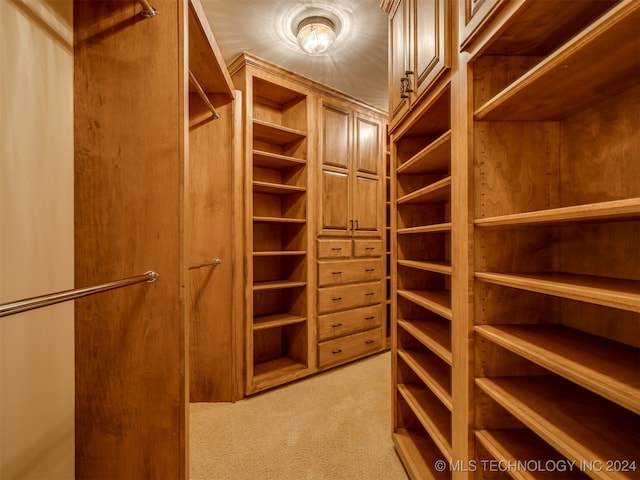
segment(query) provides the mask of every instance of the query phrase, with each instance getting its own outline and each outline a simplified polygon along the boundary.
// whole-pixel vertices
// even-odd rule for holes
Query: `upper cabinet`
[[[382,8],[389,13],[389,109],[390,131],[410,111],[427,89],[437,81],[451,66],[450,2],[443,0],[396,0],[382,3]]]
[[[378,115],[373,115],[360,111],[352,106],[335,100],[320,99],[320,125],[319,156],[321,164],[319,179],[321,194],[321,201],[319,205],[319,235],[357,236],[381,236],[383,210],[381,172],[382,168],[384,141],[384,128],[383,119]]]

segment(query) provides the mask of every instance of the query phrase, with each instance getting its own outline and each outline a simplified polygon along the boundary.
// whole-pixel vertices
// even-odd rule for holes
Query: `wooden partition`
[[[198,315],[191,303],[196,290],[188,280],[189,254],[197,248],[191,241],[198,232],[189,221],[194,212],[187,210],[189,186],[189,71],[188,32],[196,28],[197,38],[207,31],[193,19],[202,18],[199,2],[160,0],[152,2],[160,14],[151,18],[141,17],[139,1],[75,1],[75,230],[76,286],[90,285],[155,270],[161,276],[154,284],[141,284],[76,301],[76,474],[78,478],[124,479],[128,478],[183,479],[188,477],[188,344],[189,314]],[[199,77],[214,107],[229,103],[233,96],[228,78],[221,74],[222,82],[209,82]],[[214,56],[210,47],[202,49],[204,55]],[[203,72],[199,65],[193,65],[195,73]]]

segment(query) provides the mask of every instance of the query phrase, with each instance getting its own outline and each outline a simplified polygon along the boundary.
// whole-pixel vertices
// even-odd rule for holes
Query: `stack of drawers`
[[[379,351],[383,348],[383,303],[384,297],[382,243],[379,239],[370,240],[362,239],[318,239],[318,361],[320,370]]]

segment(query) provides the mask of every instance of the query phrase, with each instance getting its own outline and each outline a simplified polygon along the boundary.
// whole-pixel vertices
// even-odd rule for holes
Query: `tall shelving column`
[[[451,159],[450,84],[446,82],[431,92],[408,124],[392,134],[392,144],[394,197],[392,201],[393,223],[392,275],[393,281],[392,323],[395,333],[393,349],[393,396],[394,410],[393,441],[412,478],[449,478],[449,473],[435,470],[436,460],[453,461],[452,436],[453,401],[451,384],[453,360],[452,350],[451,259]]]
[[[250,74],[247,78],[248,104],[249,117],[247,128],[251,141],[250,159],[247,163],[247,190],[252,193],[252,200],[247,202],[247,240],[252,259],[247,266],[248,282],[246,357],[246,392],[250,394],[284,383],[311,373],[309,333],[308,266],[309,242],[308,223],[308,116],[309,102],[306,94],[285,85],[283,81]]]
[[[486,37],[481,34],[466,46],[472,57],[474,138],[475,244],[476,419],[475,430],[478,459],[577,462],[571,478],[638,478],[640,434],[640,256],[637,243],[640,236],[640,109],[640,3],[634,0],[614,2],[544,2],[513,5],[495,17]],[[569,473],[556,472],[554,478],[569,478]]]

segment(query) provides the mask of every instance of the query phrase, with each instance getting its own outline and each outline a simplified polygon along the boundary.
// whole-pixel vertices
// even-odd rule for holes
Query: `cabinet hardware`
[[[413,71],[405,71],[405,76],[400,79],[400,87],[401,93],[400,98],[408,98],[407,94],[413,92],[413,89],[410,82],[409,75],[413,75]]]
[[[338,301],[342,300],[342,297],[334,297],[333,296],[332,301]]]
[[[353,220],[349,220],[349,230],[353,230]]]
[[[373,250],[376,248],[374,247],[365,247],[365,250],[370,250],[368,251]]]
[[[335,271],[331,273],[333,274],[331,275],[338,275],[342,274],[342,271]]]
[[[330,250],[335,251],[341,251],[342,249],[342,247],[332,247],[332,249]]]
[[[370,269],[365,269],[365,272],[373,272],[376,270],[373,268],[368,268]]]
[[[359,230],[359,224],[358,222],[360,221],[356,220],[355,221],[355,230]]]
[[[333,329],[334,328],[338,328],[342,326],[344,324],[340,323],[334,323],[336,324],[332,324]]]
[[[333,349],[332,354],[337,354],[342,353],[342,349],[336,349],[338,350],[334,350]]]
[[[368,316],[364,318],[366,319],[364,320],[371,320],[375,318],[375,316]]]
[[[375,292],[369,292],[365,293],[366,296],[370,296],[375,294]]]
[[[364,344],[371,344],[375,343],[375,340],[368,340],[364,342],[366,343]]]

